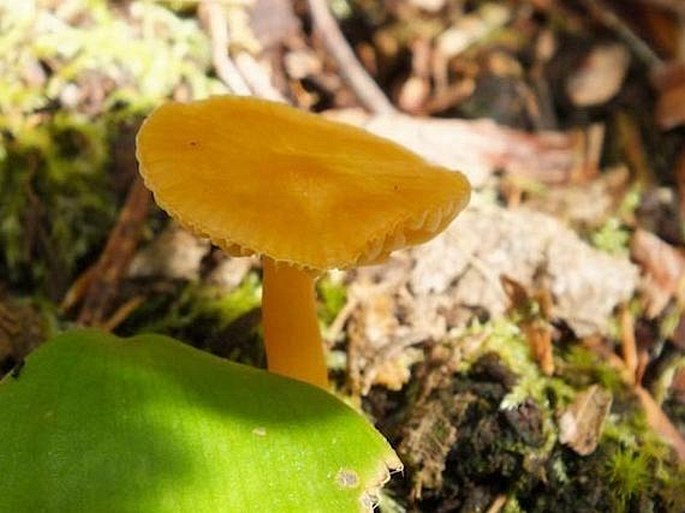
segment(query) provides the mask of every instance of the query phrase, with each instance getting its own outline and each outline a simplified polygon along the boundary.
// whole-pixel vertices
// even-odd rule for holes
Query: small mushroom
[[[187,103],[166,103],[151,114],[145,121],[137,137],[137,153],[142,176],[160,206],[183,225],[234,255],[261,254],[263,263],[263,317],[264,339],[268,367],[271,371],[325,388],[329,387],[316,311],[315,278],[326,269],[381,263],[393,250],[427,241],[445,228],[469,200],[470,186],[462,173],[431,165],[403,147],[357,128],[341,124],[282,104],[252,98],[225,96]]]

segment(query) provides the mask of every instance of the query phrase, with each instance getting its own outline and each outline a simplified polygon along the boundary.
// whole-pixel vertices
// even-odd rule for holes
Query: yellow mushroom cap
[[[341,124],[282,104],[247,97],[223,96],[190,103],[168,103],[155,110],[145,121],[138,134],[137,151],[141,174],[160,206],[183,225],[208,238],[231,254],[258,254],[311,269],[343,268],[382,261],[392,250],[426,241],[442,230],[468,202],[471,187],[461,173],[432,165],[399,145],[357,128]]]

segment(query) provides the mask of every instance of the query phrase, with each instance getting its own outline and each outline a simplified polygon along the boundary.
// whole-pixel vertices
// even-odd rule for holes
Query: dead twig
[[[486,513],[499,513],[503,509],[507,502],[507,495],[501,494],[496,497],[489,507]]]
[[[630,386],[640,401],[646,417],[647,423],[657,433],[674,449],[680,461],[685,462],[685,440],[679,431],[674,425],[648,390],[639,385],[635,385],[635,374],[629,372],[623,359],[617,356],[613,351],[602,348],[601,342],[597,339],[586,339],[583,345],[609,363],[611,367],[618,371],[624,383]]]
[[[649,392],[640,386],[636,386],[635,391],[642,404],[645,411],[647,420],[650,426],[664,438],[673,448],[681,461],[685,461],[685,440],[678,430],[659,406]]]
[[[67,291],[59,307],[59,311],[63,314],[68,312],[83,300],[91,283],[94,281],[97,270],[97,263],[89,267],[76,278]]]
[[[500,275],[500,285],[507,296],[510,304],[509,311],[515,314],[517,313],[521,320],[517,323],[525,336],[530,347],[531,352],[541,371],[547,376],[553,376],[555,368],[553,356],[552,335],[550,320],[551,316],[552,300],[549,292],[539,289],[531,292],[522,284],[507,275]],[[530,308],[532,303],[538,304],[541,314],[530,315]]]
[[[106,331],[112,331],[120,324],[127,319],[129,315],[141,305],[145,301],[144,297],[139,295],[134,297],[126,302],[118,308],[116,310],[107,320],[103,322],[102,328]]]
[[[111,307],[119,288],[120,281],[127,269],[139,240],[141,229],[148,210],[151,195],[144,185],[141,177],[137,176],[131,186],[127,197],[116,224],[112,230],[105,247],[93,270],[86,271],[89,281],[86,287],[81,282],[85,294],[82,307],[77,320],[78,324],[94,326],[102,326],[105,318]]]
[[[271,80],[260,64],[256,61],[254,57],[247,52],[243,51],[236,54],[235,58],[235,62],[240,72],[254,92],[255,96],[266,99],[287,103],[285,97],[272,85]]]
[[[620,309],[620,321],[621,341],[623,362],[628,372],[628,376],[631,385],[637,383],[636,378],[638,366],[638,354],[634,328],[634,323],[632,314],[625,303]]]
[[[229,53],[230,37],[226,15],[221,4],[214,0],[205,0],[199,4],[198,13],[210,36],[212,44],[212,56],[213,64],[218,76],[229,88],[236,95],[254,95],[258,97],[282,102],[286,101],[282,94],[272,85],[270,79],[254,58],[247,51],[239,51],[232,59]]]
[[[327,50],[336,61],[340,69],[340,73],[343,78],[353,90],[365,108],[374,113],[383,114],[396,112],[396,110],[379,87],[368,74],[359,62],[343,35],[335,20],[329,10],[325,0],[308,0],[309,7],[315,29],[321,38]]]

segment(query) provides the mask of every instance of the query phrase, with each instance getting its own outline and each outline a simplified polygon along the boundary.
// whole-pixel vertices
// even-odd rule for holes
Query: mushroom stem
[[[264,340],[268,369],[273,372],[312,384],[324,389],[328,389],[328,380],[323,347],[316,312],[316,301],[314,285],[315,277],[308,272],[286,263],[278,263],[268,257],[263,257],[263,280],[262,319],[264,334]]]

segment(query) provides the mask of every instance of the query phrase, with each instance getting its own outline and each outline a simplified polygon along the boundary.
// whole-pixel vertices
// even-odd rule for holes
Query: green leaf
[[[163,336],[146,335],[123,339],[89,329],[62,334],[30,355],[20,373],[0,382],[0,469],[0,511],[18,513],[76,513],[81,512],[208,513],[245,511],[292,512],[345,512],[371,510],[373,492],[388,478],[388,470],[402,466],[385,439],[360,415],[332,395],[309,385],[220,359]]]

